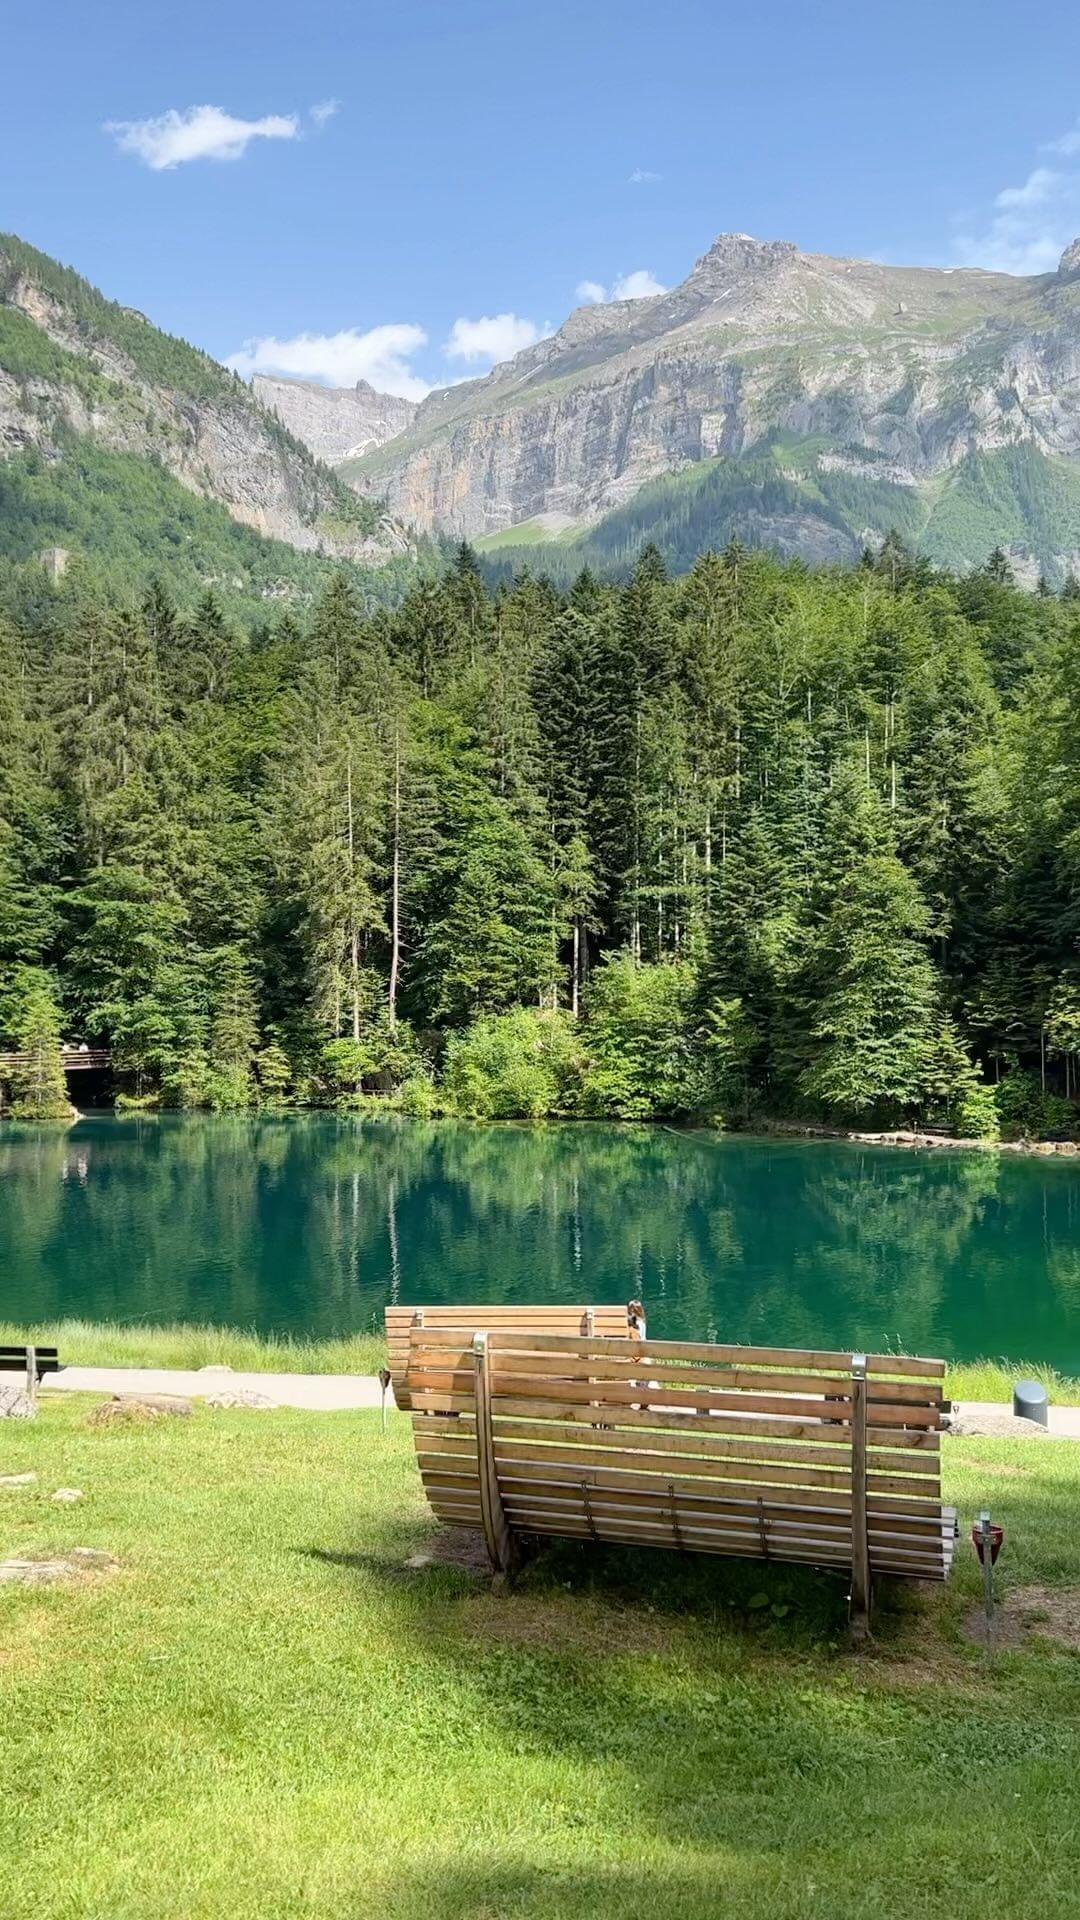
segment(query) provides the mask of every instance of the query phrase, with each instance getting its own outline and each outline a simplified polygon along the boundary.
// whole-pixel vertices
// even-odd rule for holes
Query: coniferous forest
[[[491,590],[469,548],[392,610],[362,611],[345,576],[332,577],[307,617],[286,609],[242,625],[210,592],[180,608],[157,583],[139,603],[114,603],[76,565],[61,582],[13,566],[0,586],[0,1044],[34,1063],[11,1071],[14,1110],[40,1114],[63,1102],[59,1040],[109,1047],[122,1100],[171,1107],[363,1103],[391,1095],[413,1114],[714,1117],[735,1125],[769,1114],[829,1123],[920,1121],[972,1135],[1073,1132],[1080,1039],[1080,592],[1019,591],[1000,552],[963,580],[935,572],[894,538],[857,568],[816,572],[732,545],[672,579],[649,548],[622,585],[582,575],[565,592],[527,574]]]

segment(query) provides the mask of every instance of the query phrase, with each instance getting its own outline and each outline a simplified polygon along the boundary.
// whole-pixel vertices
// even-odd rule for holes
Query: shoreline
[[[234,1375],[251,1374],[270,1381],[278,1377],[317,1378],[375,1378],[387,1359],[385,1339],[374,1331],[320,1340],[267,1335],[225,1325],[178,1323],[153,1326],[69,1319],[36,1323],[0,1322],[0,1344],[56,1346],[62,1368],[136,1369],[200,1374],[207,1368],[228,1368]],[[1014,1382],[1034,1378],[1043,1384],[1053,1405],[1080,1407],[1080,1376],[1067,1375],[1044,1363],[985,1356],[968,1362],[947,1362],[946,1391],[955,1402],[1010,1405]]]
[[[795,1137],[825,1141],[836,1141],[919,1150],[970,1150],[1040,1157],[1077,1157],[1080,1153],[1080,1141],[1036,1141],[1028,1139],[1012,1140],[966,1137],[902,1128],[877,1131],[831,1128],[821,1125],[776,1120],[761,1122],[761,1137]],[[744,1134],[751,1135],[756,1130],[748,1127]]]
[[[94,1107],[70,1110],[70,1114],[36,1121],[0,1108],[0,1125],[65,1129],[102,1117],[152,1119],[287,1120],[314,1117],[370,1121],[391,1118],[424,1126],[449,1125],[476,1128],[543,1129],[562,1126],[661,1130],[678,1134],[706,1132],[720,1138],[762,1139],[787,1138],[933,1151],[974,1151],[1046,1158],[1080,1156],[1080,1140],[1009,1139],[961,1136],[915,1128],[857,1129],[762,1115],[742,1125],[717,1125],[704,1115],[675,1119],[657,1114],[633,1119],[566,1113],[533,1117],[519,1116],[479,1117],[436,1112],[421,1118],[406,1113],[394,1100],[370,1096],[370,1105],[284,1108],[191,1109]]]

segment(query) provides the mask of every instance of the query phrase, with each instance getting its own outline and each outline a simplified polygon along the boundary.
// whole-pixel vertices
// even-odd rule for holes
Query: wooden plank
[[[618,1470],[605,1473],[595,1468],[547,1467],[526,1463],[516,1467],[500,1466],[500,1486],[504,1494],[534,1485],[575,1490],[582,1485],[620,1494],[624,1499],[646,1502],[658,1497],[667,1498],[671,1486],[691,1504],[755,1504],[764,1490],[766,1500],[773,1500],[778,1504],[808,1505],[816,1508],[829,1507],[846,1514],[850,1509],[850,1491],[839,1487],[803,1487],[768,1481],[727,1479],[705,1482],[685,1479],[675,1474],[645,1475]]]
[[[647,1374],[649,1386],[668,1382],[679,1387],[703,1386],[725,1390],[738,1389],[827,1393],[834,1389],[846,1397],[849,1381],[847,1375],[740,1368],[728,1365],[711,1367],[659,1360],[653,1355],[617,1359],[594,1353],[583,1359],[539,1353],[526,1355],[498,1351],[491,1360],[495,1380],[537,1377],[578,1378],[585,1374],[590,1381],[633,1382]],[[909,1388],[910,1393],[922,1394],[921,1388]]]
[[[511,1347],[500,1337],[499,1352],[500,1358],[509,1350],[524,1352],[548,1351],[555,1355],[575,1354],[584,1359],[595,1353],[638,1360],[643,1356],[655,1357],[658,1362],[679,1360],[782,1367],[803,1371],[841,1372],[849,1379],[852,1351],[776,1348],[700,1342],[635,1341],[627,1337],[605,1337],[602,1342],[523,1331],[518,1339],[516,1332]],[[901,1356],[876,1355],[868,1357],[868,1370],[875,1375],[895,1374],[897,1378],[941,1378],[945,1370],[945,1361]]]
[[[521,1449],[506,1451],[496,1442],[496,1462],[502,1478],[533,1472],[544,1474],[568,1472],[602,1477],[613,1469],[627,1475],[627,1480],[647,1486],[652,1480],[712,1480],[718,1483],[733,1481],[762,1485],[801,1486],[845,1491],[850,1488],[850,1473],[816,1468],[803,1469],[782,1464],[775,1466],[735,1461],[685,1462],[682,1458],[665,1460],[663,1456],[616,1453],[611,1458],[589,1459],[585,1450],[545,1448],[540,1454]],[[550,1458],[553,1453],[563,1456],[561,1461]]]
[[[604,1424],[614,1428],[639,1428],[654,1432],[725,1433],[796,1440],[811,1439],[818,1443],[847,1444],[847,1424],[825,1420],[769,1419],[749,1413],[703,1415],[699,1411],[639,1410],[630,1407],[603,1409],[608,1416]],[[497,1421],[505,1418],[528,1419],[546,1423],[548,1427],[585,1425],[597,1429],[597,1415],[588,1409],[569,1404],[556,1405],[549,1400],[502,1398],[495,1410]],[[893,1448],[937,1452],[940,1444],[939,1431],[932,1429],[876,1430],[868,1429],[868,1439],[879,1440]]]
[[[846,1381],[850,1375],[851,1352],[727,1345],[699,1342],[638,1341],[625,1336],[606,1337],[592,1345],[586,1340],[564,1335],[549,1338],[542,1334],[528,1333],[519,1338],[500,1334],[500,1353],[510,1349],[525,1352],[549,1351],[557,1355],[577,1351],[582,1358],[596,1351],[607,1357],[624,1356],[635,1362],[645,1355],[660,1362],[680,1360],[748,1366],[766,1366],[841,1373]],[[944,1378],[945,1360],[900,1356],[876,1355],[868,1357],[868,1374],[874,1377],[933,1381]]]
[[[825,1418],[825,1406],[829,1406],[829,1418],[836,1424],[845,1418],[842,1404],[800,1397],[689,1389],[673,1398],[671,1386],[665,1385],[653,1390],[646,1383],[590,1385],[589,1381],[564,1379],[540,1382],[521,1375],[523,1385],[531,1385],[537,1398],[558,1406],[565,1404],[591,1405],[601,1409],[627,1407],[667,1411],[695,1410],[703,1412],[744,1411],[761,1414],[786,1414],[793,1418]],[[904,1409],[900,1419],[911,1418],[913,1424],[927,1424],[931,1416],[923,1408]],[[514,1396],[503,1393],[497,1383],[492,1394],[496,1412],[503,1410],[501,1402]],[[895,1409],[875,1409],[875,1420],[887,1419]]]
[[[701,1432],[661,1431],[656,1433],[644,1428],[598,1428],[590,1423],[524,1422],[499,1418],[495,1422],[496,1443],[525,1441],[533,1448],[568,1445],[603,1450],[631,1450],[637,1455],[697,1457],[704,1461],[713,1458],[749,1459],[844,1468],[850,1455],[846,1435],[837,1436],[833,1444],[783,1441],[745,1436],[744,1422],[727,1422],[737,1433],[724,1433],[724,1421],[700,1422]],[[907,1470],[908,1455],[901,1452],[889,1456],[889,1465]],[[920,1474],[935,1471],[934,1463],[916,1456]],[[570,1426],[572,1438],[561,1438],[563,1427]],[[586,1429],[580,1435],[573,1431],[575,1425]]]
[[[634,1358],[615,1358],[595,1353],[575,1363],[568,1357],[540,1352],[530,1355],[504,1352],[501,1346],[491,1362],[497,1391],[517,1391],[517,1382],[531,1378],[576,1378],[586,1372],[589,1382],[631,1382],[653,1387],[668,1383],[681,1389],[702,1386],[715,1390],[823,1394],[846,1400],[850,1383],[850,1374],[757,1370],[750,1366],[692,1366],[657,1358],[654,1352]],[[869,1400],[886,1404],[939,1405],[941,1396],[927,1385],[904,1382],[879,1382],[869,1392]],[[436,1371],[434,1361],[427,1357],[422,1364]]]

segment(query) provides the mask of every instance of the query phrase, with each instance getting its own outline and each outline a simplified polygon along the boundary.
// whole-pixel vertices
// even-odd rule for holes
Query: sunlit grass
[[[964,1544],[950,1593],[886,1603],[869,1656],[846,1651],[844,1581],[799,1569],[563,1546],[532,1564],[518,1593],[494,1599],[483,1578],[449,1565],[408,1570],[405,1561],[438,1537],[419,1490],[406,1419],[393,1414],[384,1438],[377,1414],[208,1413],[140,1428],[89,1429],[86,1396],[45,1401],[38,1421],[0,1426],[0,1472],[37,1471],[35,1486],[0,1490],[0,1554],[91,1544],[119,1557],[119,1570],[96,1581],[34,1592],[0,1586],[0,1833],[5,1912],[51,1920],[353,1920],[673,1920],[985,1920],[985,1915],[1071,1917],[1080,1870],[1074,1787],[1080,1751],[1080,1661],[1043,1644],[987,1663],[955,1630],[978,1591],[973,1555]],[[1001,1584],[1075,1582],[1080,1455],[1069,1442],[947,1442],[946,1469],[965,1527],[988,1495],[1008,1528]],[[52,1505],[57,1485],[83,1489],[78,1506]]]
[[[0,1322],[0,1344],[28,1342],[58,1347],[63,1364],[95,1366],[135,1366],[194,1369],[209,1365],[227,1365],[238,1371],[373,1374],[386,1364],[386,1344],[381,1334],[358,1334],[325,1341],[296,1339],[282,1335],[265,1335],[224,1326],[178,1323],[162,1326],[68,1319],[29,1326]]]

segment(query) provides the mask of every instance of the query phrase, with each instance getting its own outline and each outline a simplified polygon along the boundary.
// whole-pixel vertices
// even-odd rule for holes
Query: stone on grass
[[[27,1392],[24,1385],[0,1387],[0,1418],[20,1418],[31,1419],[36,1417],[37,1409],[34,1397]]]
[[[14,1557],[0,1563],[0,1584],[49,1585],[72,1579],[106,1573],[120,1565],[113,1555],[98,1549],[82,1547],[77,1547],[34,1556]]]
[[[270,1398],[254,1390],[230,1388],[216,1393],[207,1398],[206,1405],[213,1409],[228,1409],[239,1408],[257,1410],[273,1409],[276,1403]]]
[[[949,1430],[952,1434],[962,1436],[1031,1438],[1046,1439],[1050,1436],[1041,1423],[1005,1411],[997,1412],[962,1411],[952,1417]]]
[[[0,1475],[0,1487],[21,1487],[30,1485],[35,1483],[38,1477],[36,1472],[32,1471]]]
[[[144,1425],[169,1416],[189,1417],[193,1410],[191,1401],[179,1397],[160,1395],[116,1395],[109,1401],[100,1403],[87,1418],[91,1426]]]
[[[81,1489],[63,1487],[58,1489],[50,1496],[53,1503],[62,1504],[73,1504],[83,1499],[85,1495]]]

